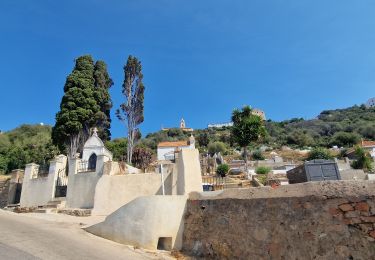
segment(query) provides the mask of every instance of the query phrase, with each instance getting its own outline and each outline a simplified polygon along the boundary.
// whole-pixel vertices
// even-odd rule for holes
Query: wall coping
[[[229,199],[258,199],[262,198],[266,199],[271,198],[280,198],[303,197],[311,196],[320,197],[323,199],[328,198],[337,198],[350,196],[355,197],[363,196],[366,197],[375,196],[375,181],[361,180],[342,180],[338,181],[333,181],[311,182],[278,186],[276,189],[268,186],[260,187],[235,189],[231,189],[209,192],[193,192],[189,194],[189,200],[206,200]]]

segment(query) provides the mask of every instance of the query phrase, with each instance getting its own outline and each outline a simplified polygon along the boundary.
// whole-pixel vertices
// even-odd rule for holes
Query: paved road
[[[121,259],[164,259],[170,257],[163,255],[154,253],[150,253],[139,250],[135,250],[127,246],[103,239],[90,234],[79,228],[79,224],[73,223],[57,222],[29,217],[22,214],[17,214],[6,212],[0,209],[0,259],[51,259],[55,260],[60,259],[106,259],[110,260]]]

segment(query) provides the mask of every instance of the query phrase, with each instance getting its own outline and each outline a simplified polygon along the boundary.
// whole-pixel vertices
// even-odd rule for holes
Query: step
[[[59,213],[69,215],[83,217],[91,216],[91,209],[78,209],[66,208],[64,209],[60,209],[56,212]]]
[[[40,209],[36,209],[32,212],[37,213],[57,213],[57,209],[51,208],[42,208]]]

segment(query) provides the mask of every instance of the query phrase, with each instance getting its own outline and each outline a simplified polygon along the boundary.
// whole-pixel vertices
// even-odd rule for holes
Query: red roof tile
[[[173,142],[162,142],[158,144],[158,147],[175,147],[188,146],[188,142],[186,141],[177,141]]]

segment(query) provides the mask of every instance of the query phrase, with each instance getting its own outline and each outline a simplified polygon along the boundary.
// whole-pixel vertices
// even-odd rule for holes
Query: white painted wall
[[[203,192],[202,179],[200,163],[199,158],[199,151],[196,149],[187,149],[179,151],[179,154],[177,164],[177,194],[182,195],[187,194],[193,191],[198,191]]]
[[[69,163],[69,169],[68,184],[66,202],[66,207],[71,208],[93,208],[94,204],[95,190],[96,185],[103,173],[104,163],[110,159],[104,155],[97,155],[96,172],[78,172],[78,166],[81,160],[79,159],[71,159]]]
[[[181,249],[182,243],[183,228],[184,222],[183,218],[186,207],[187,196],[148,196],[146,197],[139,197],[123,206],[106,218],[105,221],[86,228],[84,229],[93,234],[121,243],[140,247],[151,250],[156,250],[159,237],[172,237],[172,249],[178,250]]]
[[[160,160],[173,160],[174,158],[174,154],[173,154],[176,149],[176,147],[158,147],[157,150],[157,159]],[[181,146],[177,148],[180,149],[186,149],[190,147],[191,146]]]
[[[155,195],[161,195],[162,191],[161,174],[153,173],[151,174],[145,173],[143,174],[109,175],[103,175],[97,183],[95,190],[94,207],[92,213],[94,215],[108,215],[127,203],[140,196]],[[165,172],[164,176],[165,194],[170,195],[172,194],[172,179],[173,175],[169,172]]]
[[[84,145],[83,151],[82,154],[82,160],[84,161],[88,161],[89,157],[94,153],[98,156],[100,155],[104,155],[110,159],[108,160],[112,160],[112,154],[104,145],[104,144],[101,139],[97,136],[96,132],[94,132],[94,134],[88,139]]]
[[[22,207],[26,207],[41,206],[45,205],[50,201],[54,199],[57,174],[60,169],[64,169],[66,164],[67,159],[64,155],[60,155],[50,162],[49,172],[48,177],[37,178],[33,178],[32,174],[34,170],[39,165],[32,163],[26,165],[21,194],[20,205]]]
[[[160,160],[173,160],[174,158],[174,151],[182,149],[195,149],[195,140],[193,136],[192,135],[189,139],[190,145],[175,147],[158,147],[157,150],[157,159]]]

